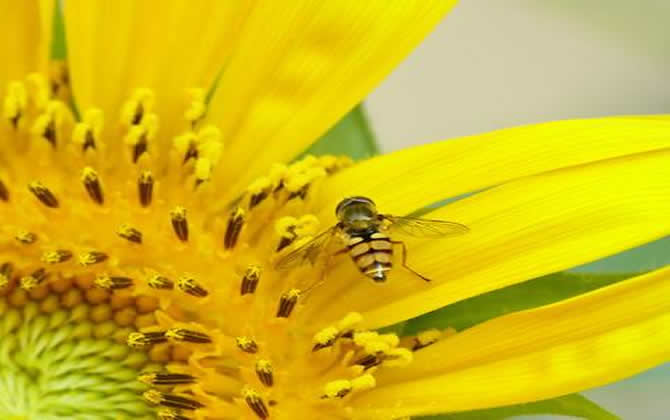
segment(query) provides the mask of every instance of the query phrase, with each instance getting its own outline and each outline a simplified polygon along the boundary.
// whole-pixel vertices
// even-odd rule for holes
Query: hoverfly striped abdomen
[[[350,255],[358,267],[359,271],[376,282],[384,282],[386,279],[386,272],[391,270],[392,266],[393,246],[390,238],[386,235],[377,231],[363,233],[353,232],[348,233],[349,239],[347,244]]]

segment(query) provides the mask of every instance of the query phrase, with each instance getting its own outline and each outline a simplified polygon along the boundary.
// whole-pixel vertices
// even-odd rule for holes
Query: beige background
[[[417,144],[510,126],[551,120],[621,114],[670,113],[670,0],[464,0],[424,43],[368,98],[367,107],[375,131],[385,152]],[[625,419],[646,420],[667,420],[670,416],[670,364],[617,384],[586,392],[586,395]]]

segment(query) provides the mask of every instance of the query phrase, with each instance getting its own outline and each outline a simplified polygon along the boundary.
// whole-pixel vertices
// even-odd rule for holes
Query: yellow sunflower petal
[[[374,199],[382,211],[397,214],[405,214],[437,201],[502,183],[519,177],[618,156],[670,147],[670,120],[616,118],[609,118],[561,121],[512,128],[416,147],[365,161],[331,178],[324,187],[323,219],[333,219],[332,210],[340,198],[350,195],[367,195]]]
[[[227,170],[226,179],[235,179],[243,186],[274,162],[289,160],[297,155],[355,105],[412,50],[454,5],[456,0],[346,0],[334,1],[296,0],[288,3],[273,1],[263,2],[254,9],[240,38],[239,46],[222,75],[211,105],[210,120],[221,125],[223,137],[230,146],[229,152],[236,157]]]
[[[412,368],[400,371],[388,370],[378,376],[377,387],[353,401],[362,418],[380,418],[477,409],[546,399],[598,386],[621,379],[670,360],[670,268],[666,268],[552,305],[504,316],[484,323],[416,352]]]
[[[126,0],[113,2],[95,1],[65,1],[65,13],[68,47],[74,94],[81,110],[95,105],[109,114],[112,121],[118,118],[120,105],[138,88],[152,88],[156,96],[155,105],[163,127],[174,119],[182,121],[183,107],[186,90],[192,88],[209,89],[230,53],[249,6],[249,1],[228,1],[202,0],[195,5],[188,1],[168,0],[159,2]]]
[[[46,73],[51,41],[51,24],[53,12],[53,1],[48,0],[30,1],[22,1],[0,0],[0,26],[4,34],[0,43],[0,56],[3,62],[0,66],[0,88],[4,90],[5,82],[15,79],[22,79],[29,73],[38,71]]]
[[[387,284],[380,287],[355,274],[349,264],[341,264],[341,270],[351,269],[351,273],[340,277],[349,281],[327,282],[316,292],[324,303],[319,308],[319,315],[328,318],[345,302],[354,310],[363,313],[366,327],[387,325],[413,317],[463,299],[546,274],[576,266],[644,243],[670,234],[670,150],[650,152],[547,173],[514,181],[452,204],[429,215],[434,218],[458,221],[470,227],[471,231],[464,235],[438,240],[408,240],[408,265],[432,279],[433,283],[425,283],[402,268],[398,261]]]

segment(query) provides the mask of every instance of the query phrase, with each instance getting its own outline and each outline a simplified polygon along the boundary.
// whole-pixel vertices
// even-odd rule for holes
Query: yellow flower
[[[397,419],[415,415],[475,409],[550,398],[613,381],[667,361],[670,355],[670,270],[663,269],[553,305],[503,316],[462,332],[430,330],[409,338],[375,330],[466,298],[596,259],[667,235],[670,230],[670,122],[664,118],[612,118],[541,124],[428,145],[352,165],[347,159],[327,156],[286,164],[354,105],[416,45],[455,3],[448,0],[240,2],[65,1],[69,75],[62,63],[48,66],[53,2],[3,2],[0,81],[3,97],[0,142],[0,411],[3,418],[198,419]],[[382,211],[402,215],[443,198],[480,191],[430,215],[468,225],[471,233],[443,241],[408,241],[411,263],[435,281],[426,284],[397,267],[382,286],[363,278],[345,257],[335,262],[320,285],[321,269],[306,265],[285,273],[274,269],[276,260],[334,223],[336,202],[349,195],[372,196]],[[68,107],[70,91],[76,108]]]

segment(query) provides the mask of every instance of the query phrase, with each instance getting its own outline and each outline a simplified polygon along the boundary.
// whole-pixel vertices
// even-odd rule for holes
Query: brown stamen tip
[[[304,200],[306,198],[309,188],[310,184],[307,184],[303,186],[303,187],[296,191],[290,193],[288,199],[289,200],[296,199],[294,198],[299,198]]]
[[[183,164],[187,163],[189,159],[197,159],[199,154],[196,145],[192,142],[191,142],[188,147],[183,160]]]
[[[242,336],[238,336],[240,337],[236,337],[236,343],[238,347],[241,350],[247,353],[254,354],[258,352],[258,346],[256,342],[252,339],[248,337]]]
[[[162,408],[157,411],[157,415],[159,420],[191,420],[190,418],[179,413],[179,411],[169,408]]]
[[[195,278],[189,275],[182,275],[177,281],[177,285],[179,289],[186,293],[196,297],[205,297],[209,295],[208,291],[199,284],[195,279]]]
[[[29,189],[36,197],[41,203],[50,208],[59,208],[59,202],[51,191],[46,187],[38,181],[34,181],[36,182],[31,182],[28,186]]]
[[[1,265],[0,266],[0,290],[6,286],[9,282],[12,276],[13,269],[13,265],[8,262],[6,262]]]
[[[139,138],[137,142],[133,147],[133,153],[132,160],[133,158],[133,163],[137,163],[137,162],[142,155],[143,154],[147,151],[148,147],[147,139],[146,137],[146,133]]]
[[[151,345],[168,342],[164,332],[134,332],[130,334],[127,339],[127,343],[130,347],[137,348],[142,348]]]
[[[250,265],[247,270],[242,279],[240,294],[242,295],[254,293],[260,280],[261,270],[260,266],[254,265]]]
[[[210,337],[206,334],[201,332],[180,328],[174,328],[166,331],[165,336],[170,339],[175,341],[182,342],[186,342],[202,344],[211,343],[212,341]]]
[[[53,147],[56,147],[57,143],[56,132],[55,122],[52,118],[46,126],[42,135]]]
[[[224,249],[232,249],[237,243],[244,224],[245,213],[242,208],[239,207],[233,211],[230,216],[227,227],[224,237]]]
[[[41,261],[50,264],[56,264],[64,262],[70,260],[73,256],[72,252],[68,250],[61,249],[58,250],[46,252],[41,256]]]
[[[265,419],[269,418],[269,412],[267,407],[258,392],[255,391],[247,387],[242,392],[244,398],[251,410],[261,419]]]
[[[83,170],[81,179],[88,194],[91,199],[98,204],[102,205],[104,202],[104,197],[102,188],[97,172],[89,167],[87,167]]]
[[[301,293],[298,289],[292,289],[287,292],[283,293],[281,297],[276,317],[281,318],[287,318],[290,316],[296,305],[299,297]]]
[[[32,273],[31,275],[20,278],[20,285],[22,289],[27,290],[31,290],[35,288],[41,284],[45,281],[48,275],[44,269],[45,268],[40,268]]]
[[[83,253],[79,257],[79,263],[83,266],[88,266],[101,263],[107,260],[110,257],[106,253],[98,251],[92,251]]]
[[[148,279],[148,283],[149,287],[156,289],[170,290],[174,288],[174,282],[167,278],[159,275],[153,275]]]
[[[25,245],[29,245],[34,243],[38,240],[36,234],[26,231],[21,231],[16,234],[15,239],[21,243]]]
[[[138,185],[139,199],[140,203],[144,208],[150,205],[152,201],[154,181],[154,177],[150,171],[145,171],[141,173],[138,181]]]
[[[109,276],[104,274],[97,277],[94,282],[95,285],[101,288],[109,290],[118,290],[128,288],[133,285],[133,280],[127,277],[113,276]]]
[[[186,216],[186,210],[184,207],[178,206],[170,212],[171,221],[173,229],[178,238],[183,242],[187,241],[189,232],[188,228],[188,224]]]
[[[4,183],[0,180],[0,200],[7,202],[9,201],[9,191]]]
[[[92,131],[88,130],[85,135],[84,142],[82,145],[82,151],[86,151],[88,148],[95,149],[96,147],[95,143],[95,139]]]
[[[201,403],[193,399],[175,394],[165,393],[155,390],[149,390],[143,393],[143,397],[149,402],[153,404],[177,409],[194,410],[205,406]]]
[[[191,384],[196,382],[196,378],[192,375],[175,373],[147,373],[141,374],[138,378],[139,381],[148,385],[153,385],[157,386],[162,385],[172,385]]]
[[[262,202],[268,197],[270,193],[270,189],[267,189],[251,195],[248,208],[251,210]]]
[[[256,361],[255,369],[258,377],[261,382],[266,386],[270,387],[274,385],[274,381],[272,365],[270,361],[263,359]]]
[[[382,363],[382,358],[375,355],[366,355],[353,363],[354,365],[358,365],[363,366],[365,370],[369,369]]]
[[[138,230],[125,224],[122,224],[117,231],[117,234],[121,237],[129,241],[134,243],[141,244],[143,236],[141,232]]]

